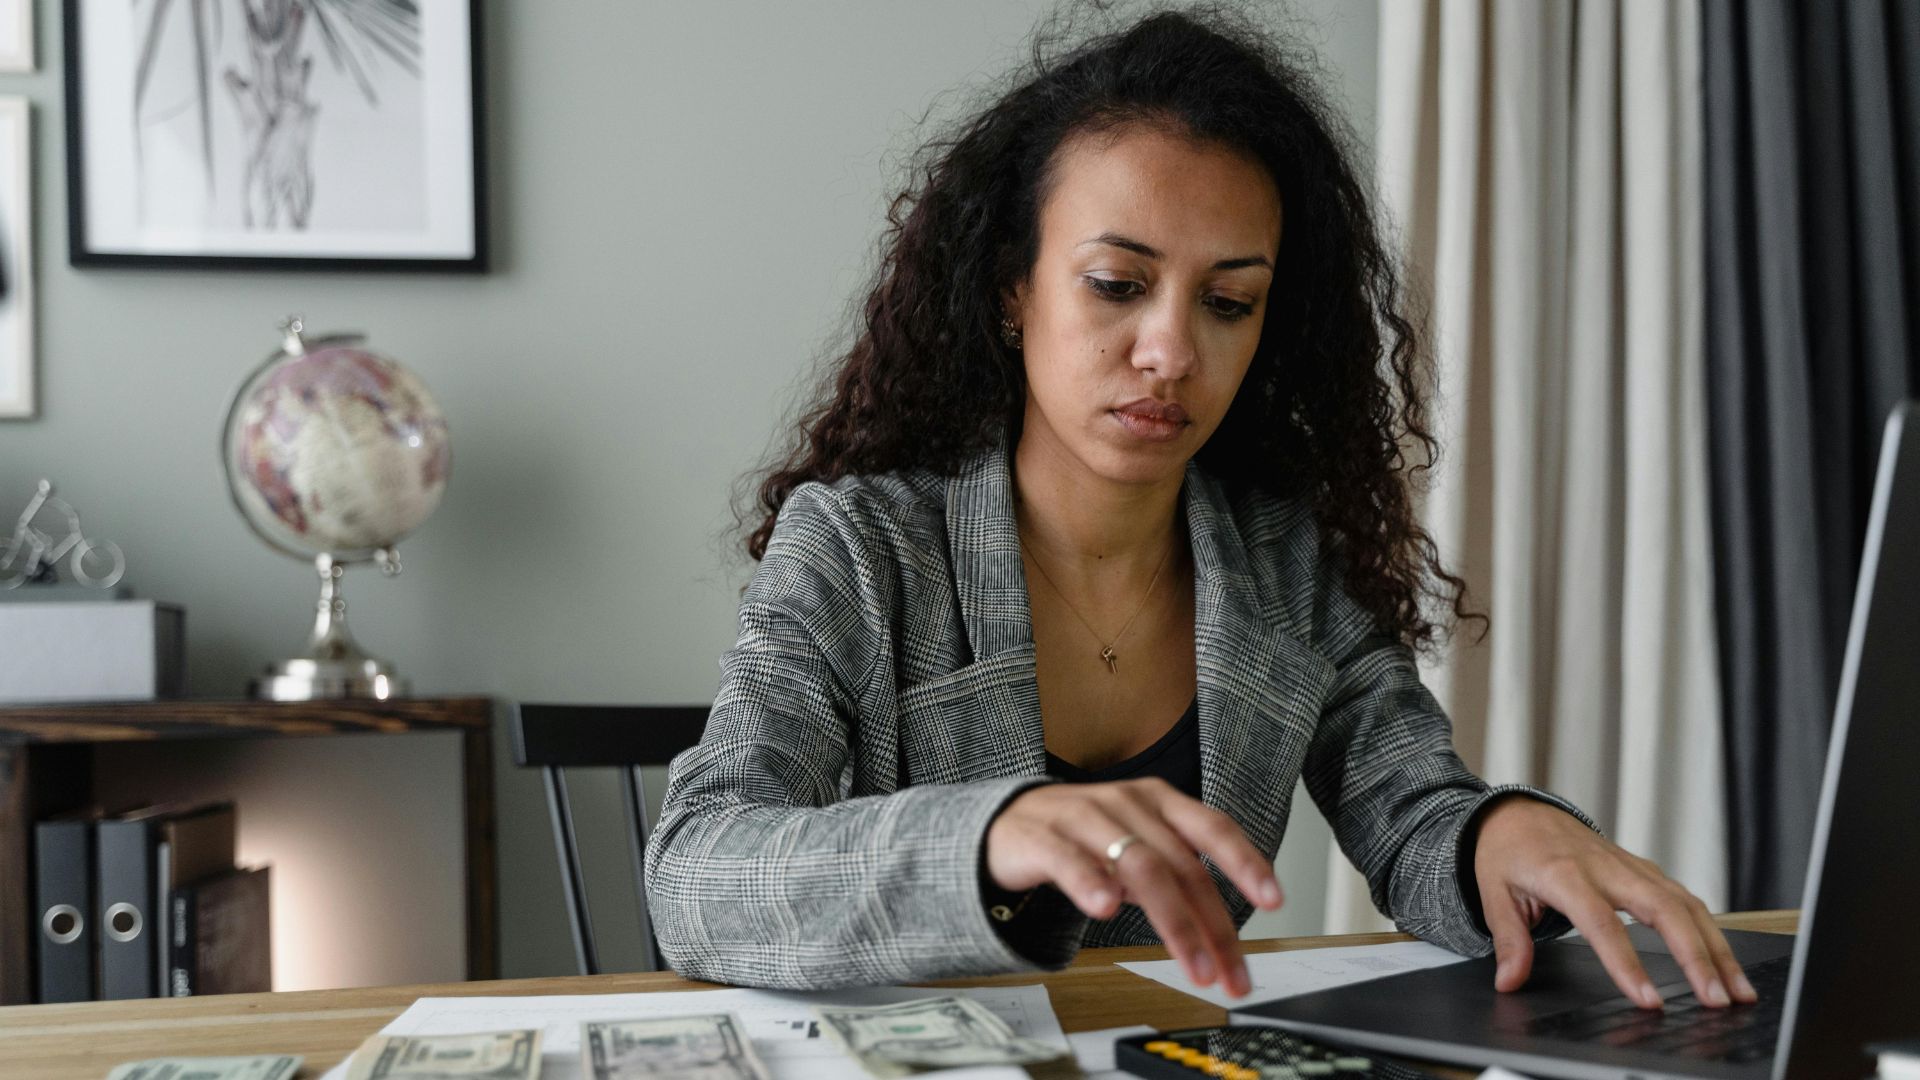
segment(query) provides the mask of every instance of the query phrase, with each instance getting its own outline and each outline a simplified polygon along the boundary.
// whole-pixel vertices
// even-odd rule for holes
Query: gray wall
[[[837,340],[866,269],[894,169],[921,138],[912,121],[931,103],[946,116],[964,89],[1004,69],[1047,4],[1038,0],[631,3],[627,0],[484,3],[495,270],[483,277],[74,270],[67,265],[58,3],[40,4],[38,75],[0,76],[0,94],[24,94],[35,103],[40,418],[0,424],[0,519],[12,519],[38,476],[52,476],[98,534],[124,546],[138,592],[187,606],[191,692],[234,697],[256,669],[299,646],[314,596],[311,571],[259,545],[229,509],[215,457],[216,434],[229,393],[276,344],[275,320],[297,310],[314,330],[359,329],[426,379],[451,419],[453,476],[440,512],[402,546],[407,571],[395,582],[355,572],[346,587],[362,643],[398,662],[420,693],[490,693],[504,699],[683,702],[710,696],[746,570],[724,533],[733,483],[761,459],[812,358]],[[375,769],[364,750],[320,739],[289,750],[207,748],[144,767],[138,751],[103,758],[100,783],[118,792],[198,785],[242,792],[243,849],[300,871],[276,876],[337,894],[321,908],[358,911],[359,931],[303,926],[322,940],[284,986],[458,977],[458,901],[444,870],[423,870],[456,836],[450,740],[394,740]],[[540,786],[511,767],[503,740],[498,770],[504,971],[511,976],[565,971],[571,962]],[[1371,128],[1378,13],[1372,0],[1298,3],[1293,27],[1316,45],[1363,134]],[[616,966],[638,956],[609,784],[584,785],[610,812],[591,815],[595,886]],[[1293,904],[1249,932],[1317,931],[1326,835],[1306,799],[1281,859]],[[298,844],[301,817],[345,843]],[[363,938],[398,918],[433,932]],[[341,948],[370,954],[358,967],[313,958]],[[327,778],[322,782],[262,784],[275,775]]]

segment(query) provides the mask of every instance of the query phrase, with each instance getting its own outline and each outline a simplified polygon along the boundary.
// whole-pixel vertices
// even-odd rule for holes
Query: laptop
[[[1495,960],[1488,957],[1236,1009],[1232,1023],[1271,1024],[1328,1042],[1477,1067],[1498,1065],[1543,1078],[1746,1078],[1861,1077],[1874,1071],[1865,1044],[1920,1034],[1920,401],[1897,407],[1886,426],[1855,597],[1797,936],[1728,932],[1728,940],[1762,998],[1758,1004],[1716,1010],[1701,1006],[1655,930],[1631,925],[1628,932],[1666,1002],[1665,1011],[1640,1010],[1620,994],[1586,942],[1570,937],[1538,946],[1532,976],[1524,989],[1505,995],[1493,990]]]

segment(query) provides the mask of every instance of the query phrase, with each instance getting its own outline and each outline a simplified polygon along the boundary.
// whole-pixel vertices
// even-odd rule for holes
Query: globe
[[[389,664],[362,651],[348,630],[340,583],[345,565],[372,559],[390,576],[401,569],[394,545],[424,522],[441,501],[451,465],[446,419],[423,383],[400,363],[365,349],[361,335],[334,335],[307,341],[296,317],[285,322],[283,347],[246,378],[229,407],[222,445],[223,468],[234,503],[251,529],[273,548],[312,562],[320,577],[320,600],[305,654],[273,664],[250,688],[253,695],[278,700],[405,695],[406,684]]]
[[[247,523],[270,544],[303,560],[327,553],[337,562],[363,561],[392,546],[422,523],[440,503],[451,466],[446,418],[422,382],[398,362],[364,349],[362,336],[344,334],[302,342],[294,332],[288,347],[267,360],[240,389],[229,412],[223,457],[233,498]]]

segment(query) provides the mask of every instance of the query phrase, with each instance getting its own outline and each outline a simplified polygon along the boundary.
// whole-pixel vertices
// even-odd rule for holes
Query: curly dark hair
[[[1056,149],[1070,137],[1145,123],[1243,154],[1270,170],[1287,219],[1260,340],[1247,375],[1219,428],[1197,454],[1202,467],[1225,482],[1309,501],[1324,539],[1344,566],[1346,590],[1395,638],[1419,650],[1438,646],[1456,618],[1485,620],[1465,609],[1465,583],[1446,569],[1412,509],[1412,484],[1438,453],[1425,416],[1431,370],[1415,333],[1414,303],[1377,231],[1366,187],[1352,165],[1354,135],[1316,85],[1317,64],[1309,52],[1277,40],[1235,7],[1215,3],[1157,12],[1064,49],[1058,44],[1074,20],[1058,13],[1033,36],[1030,67],[1012,72],[992,103],[916,153],[905,189],[893,196],[857,335],[798,424],[796,444],[761,476],[745,547],[755,560],[763,557],[779,511],[798,484],[914,467],[953,473],[964,459],[1019,429],[1027,396],[1021,354],[999,339],[1000,299],[1036,263],[1041,213]],[[1090,7],[1103,15],[1114,5],[1094,0]]]

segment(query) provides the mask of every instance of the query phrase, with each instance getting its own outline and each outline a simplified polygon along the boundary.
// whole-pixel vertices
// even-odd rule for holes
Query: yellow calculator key
[[[1144,1080],[1198,1080],[1202,1077],[1238,1080],[1438,1080],[1430,1074],[1314,1042],[1278,1028],[1254,1025],[1230,1025],[1170,1030],[1120,1038],[1115,1041],[1116,1064],[1129,1075]]]

